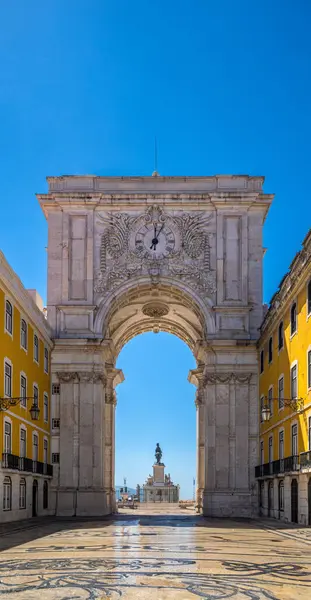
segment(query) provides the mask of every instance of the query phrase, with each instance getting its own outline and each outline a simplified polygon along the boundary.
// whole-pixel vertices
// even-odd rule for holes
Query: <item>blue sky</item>
[[[311,224],[309,191],[311,119],[311,39],[310,35],[311,5],[310,0],[212,0],[158,2],[87,0],[14,0],[0,5],[0,153],[1,196],[0,247],[27,287],[36,287],[45,298],[47,228],[34,194],[46,191],[45,175],[89,173],[100,175],[150,175],[153,170],[154,134],[158,140],[158,169],[164,175],[232,174],[266,175],[265,191],[277,193],[264,229],[264,243],[268,249],[265,259],[264,298],[269,301]],[[147,371],[150,367],[145,347],[149,340],[147,336],[133,341],[125,350],[122,365],[129,379],[138,359],[130,349],[135,347]],[[138,381],[135,388],[123,383],[133,407],[142,390]],[[167,345],[162,343],[161,355],[164,366],[171,357]],[[141,426],[139,413],[133,410],[129,424]],[[162,388],[163,411],[172,400]],[[121,438],[118,450],[118,464],[125,456]],[[129,484],[136,483],[135,469],[127,474]],[[172,457],[171,475],[178,462],[176,452]],[[187,395],[189,384],[185,383],[179,394]],[[176,342],[176,357],[182,356],[181,346]],[[121,408],[117,422],[122,423]]]

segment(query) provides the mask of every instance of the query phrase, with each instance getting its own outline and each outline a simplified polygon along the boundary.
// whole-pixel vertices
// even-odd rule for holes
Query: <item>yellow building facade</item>
[[[261,514],[306,525],[311,525],[311,229],[303,242],[302,250],[295,256],[288,272],[281,282],[279,289],[273,297],[261,327],[261,336],[259,342],[259,382],[260,454],[256,474],[259,484],[259,504]]]
[[[27,518],[32,516],[50,514],[49,503],[49,490],[52,471],[50,456],[51,449],[50,436],[50,358],[52,346],[49,327],[44,316],[42,302],[35,290],[26,290],[19,279],[0,251],[0,439],[2,445],[0,475],[0,522]]]

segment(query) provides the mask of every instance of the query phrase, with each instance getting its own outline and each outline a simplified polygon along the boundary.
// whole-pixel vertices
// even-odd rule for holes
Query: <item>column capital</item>
[[[58,371],[60,372],[56,372],[56,374],[60,383],[65,383],[78,382],[79,380],[78,373],[74,371]]]
[[[206,373],[204,379],[204,386],[208,385],[223,384],[237,384],[235,383],[244,384],[249,384],[251,380],[253,373],[237,372],[239,373],[233,372],[220,372],[216,373],[214,372],[212,373]]]

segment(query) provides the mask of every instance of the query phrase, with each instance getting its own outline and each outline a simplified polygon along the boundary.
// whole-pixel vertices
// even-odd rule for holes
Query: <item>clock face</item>
[[[173,253],[175,246],[175,236],[172,230],[168,226],[161,223],[156,224],[148,223],[140,228],[136,234],[135,239],[135,247],[139,254],[152,259],[159,259],[164,258]]]

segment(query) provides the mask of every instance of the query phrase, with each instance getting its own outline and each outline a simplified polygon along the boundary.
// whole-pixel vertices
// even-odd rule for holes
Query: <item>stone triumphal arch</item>
[[[207,516],[250,516],[257,513],[257,495],[254,480],[254,467],[258,460],[258,376],[256,342],[262,317],[262,225],[273,197],[262,192],[263,178],[243,176],[188,177],[161,177],[156,174],[152,177],[121,177],[69,176],[48,178],[49,193],[37,196],[48,222],[48,319],[54,332],[55,344],[52,356],[52,417],[60,419],[59,428],[52,431],[52,453],[60,458],[54,469],[53,500],[57,515],[102,515],[111,513],[115,506],[114,481],[114,441],[116,388],[123,380],[123,372],[115,367],[117,357],[124,344],[135,335],[147,331],[167,331],[179,336],[193,351],[198,366],[188,376],[196,386],[197,432],[197,501]]]

